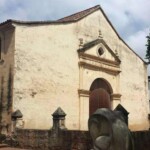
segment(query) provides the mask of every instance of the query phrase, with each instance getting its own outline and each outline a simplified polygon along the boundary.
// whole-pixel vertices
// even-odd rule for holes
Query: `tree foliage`
[[[147,48],[146,53],[146,58],[148,61],[149,64],[150,62],[150,32],[148,36],[146,36],[147,40],[147,44],[146,45]]]

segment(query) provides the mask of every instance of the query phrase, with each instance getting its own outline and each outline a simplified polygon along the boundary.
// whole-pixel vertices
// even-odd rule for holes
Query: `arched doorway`
[[[93,114],[98,108],[109,108],[110,110],[111,106],[111,99],[112,89],[110,84],[105,79],[99,78],[95,80],[94,80],[92,84],[91,85],[90,89],[89,104],[89,115]]]

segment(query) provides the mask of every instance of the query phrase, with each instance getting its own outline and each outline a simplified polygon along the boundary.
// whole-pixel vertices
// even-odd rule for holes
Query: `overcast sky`
[[[55,20],[71,14],[97,5],[101,5],[101,6],[117,31],[130,47],[143,58],[145,57],[145,53],[146,47],[145,48],[146,40],[146,35],[148,35],[150,26],[150,0],[0,0],[0,22],[2,22],[8,19],[25,20],[35,20],[39,21],[44,20]]]

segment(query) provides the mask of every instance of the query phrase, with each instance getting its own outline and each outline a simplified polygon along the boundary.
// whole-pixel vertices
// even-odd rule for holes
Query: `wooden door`
[[[107,89],[101,88],[97,88],[99,89],[95,89],[92,91],[91,92],[89,100],[89,115],[91,115],[99,108],[109,108],[109,109],[111,108],[110,101],[110,94],[105,90]]]

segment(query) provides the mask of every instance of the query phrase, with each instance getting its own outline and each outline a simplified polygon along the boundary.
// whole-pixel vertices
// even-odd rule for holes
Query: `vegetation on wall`
[[[7,87],[8,91],[7,96],[7,108],[8,112],[10,112],[12,107],[12,79],[11,68],[10,66],[9,73],[8,82]]]
[[[2,77],[1,80],[1,87],[0,91],[1,89],[0,95],[1,93],[0,98],[0,124],[2,120],[2,116],[3,104],[3,100],[4,90],[3,86],[4,82],[4,77]]]
[[[150,63],[150,32],[148,36],[146,36],[147,40],[147,41],[146,48],[147,46],[146,55],[146,59],[148,59],[148,63]]]

